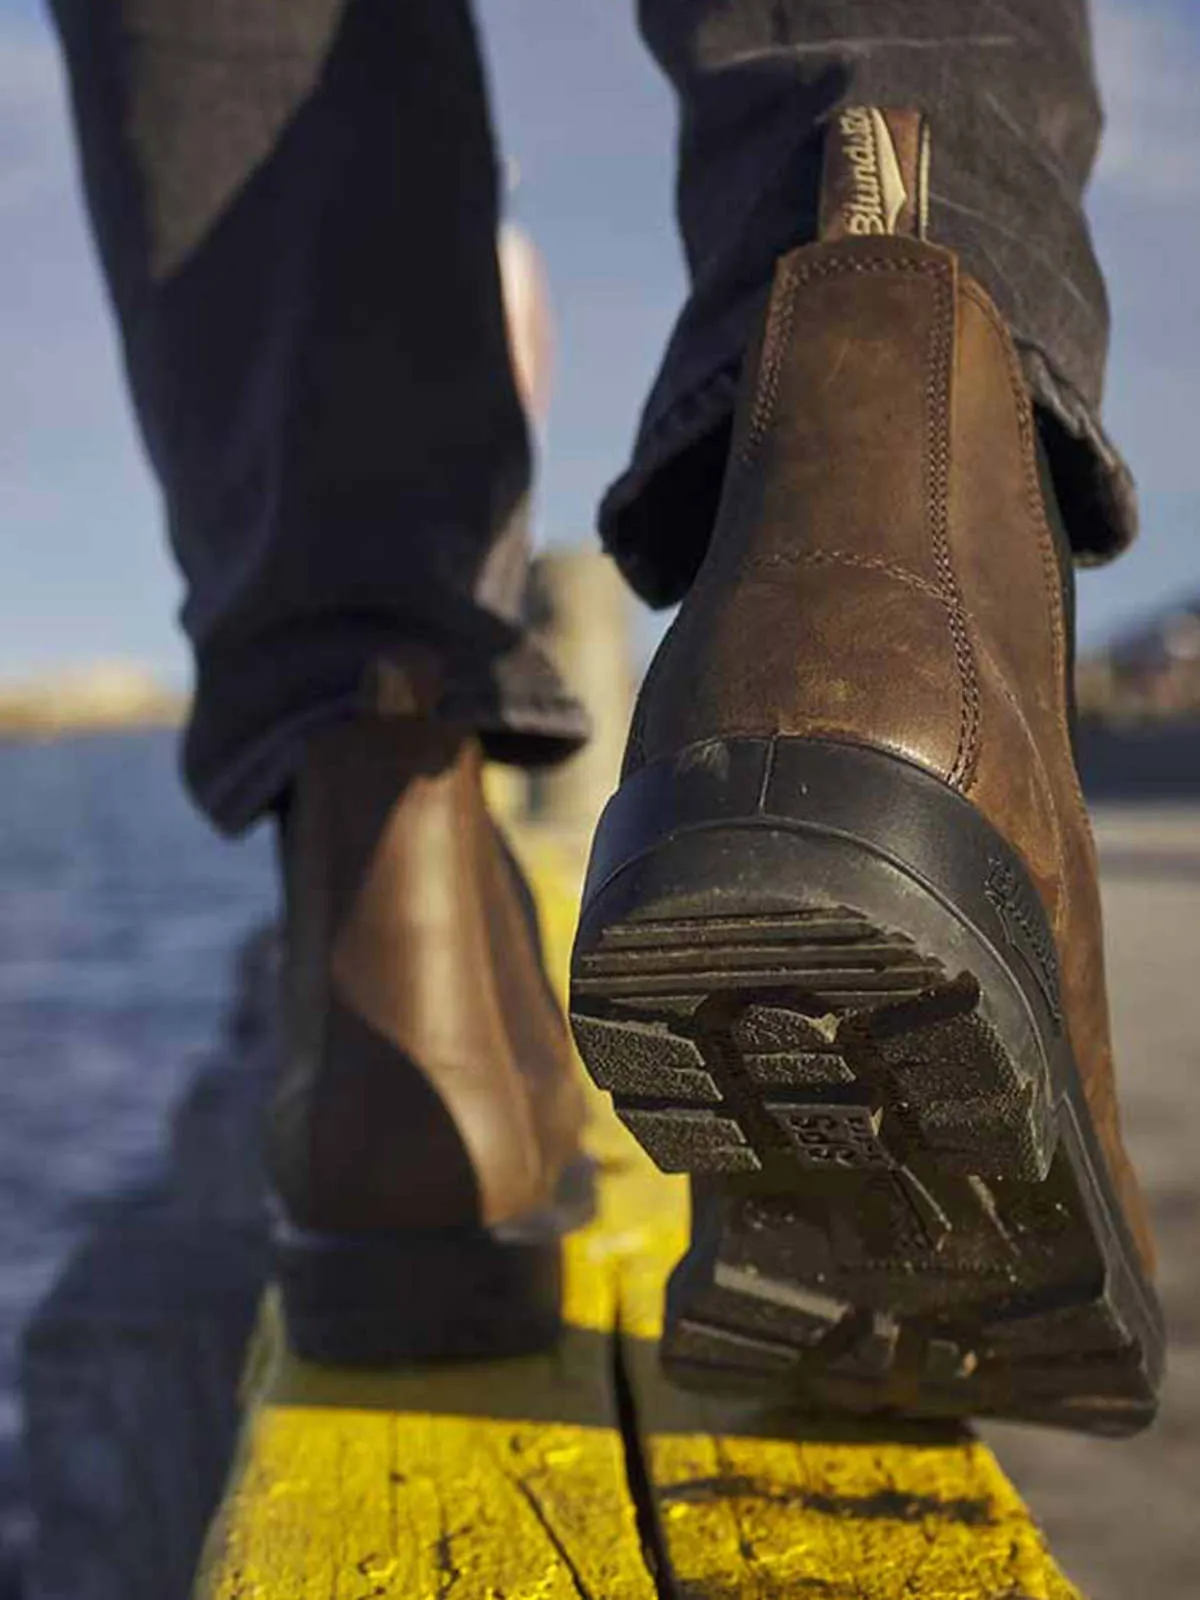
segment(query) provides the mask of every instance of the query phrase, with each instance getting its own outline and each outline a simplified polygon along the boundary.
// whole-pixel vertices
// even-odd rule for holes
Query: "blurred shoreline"
[[[92,663],[20,679],[0,680],[0,743],[39,741],[85,732],[117,732],[178,727],[183,721],[189,696],[162,683],[150,669],[133,662],[114,660]]]

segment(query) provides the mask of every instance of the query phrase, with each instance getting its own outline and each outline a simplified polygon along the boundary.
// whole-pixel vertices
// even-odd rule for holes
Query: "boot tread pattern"
[[[671,1283],[664,1359],[678,1381],[866,1411],[1024,1416],[1119,1434],[1143,1425],[1152,1402],[1139,1350],[1117,1309],[1082,1196],[1061,1148],[1050,1093],[1005,1047],[973,974],[948,971],[906,936],[849,907],[817,907],[782,914],[631,920],[605,926],[575,955],[571,1023],[590,1075],[613,1096],[617,1114],[663,1171],[692,1173],[696,1181],[697,1237]]]
[[[786,1158],[795,1168],[901,1168],[912,1136],[969,1169],[1044,1177],[1039,1160],[1039,1110],[1031,1086],[1021,1081],[977,1014],[978,989],[969,978],[955,982],[902,935],[874,930],[863,916],[839,909],[796,917],[618,925],[603,932],[596,950],[578,955],[573,983],[573,1030],[590,1074],[663,1171],[702,1173],[757,1170]]]

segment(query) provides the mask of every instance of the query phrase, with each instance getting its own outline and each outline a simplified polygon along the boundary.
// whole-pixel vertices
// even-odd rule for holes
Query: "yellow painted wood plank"
[[[612,1335],[616,1279],[604,1206],[595,1224],[568,1242],[566,1260],[568,1333],[554,1354],[522,1360],[364,1373],[323,1369],[298,1362],[288,1354],[272,1302],[265,1307],[250,1368],[246,1427],[224,1504],[214,1524],[195,1593],[199,1600],[427,1600],[579,1600],[580,1595],[626,1600],[653,1600],[655,1589],[644,1564],[612,1392]]]

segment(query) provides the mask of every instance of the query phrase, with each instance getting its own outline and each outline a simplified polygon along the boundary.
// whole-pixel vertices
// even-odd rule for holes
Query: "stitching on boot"
[[[953,285],[939,262],[935,312],[928,357],[929,373],[926,391],[927,415],[927,458],[929,523],[935,564],[948,602],[948,620],[962,695],[962,714],[957,751],[946,781],[954,788],[965,789],[977,763],[980,716],[980,693],[964,605],[952,561],[949,532],[950,423],[950,376],[954,350],[956,307]]]
[[[799,289],[808,282],[846,274],[858,275],[888,273],[938,277],[946,270],[940,261],[885,257],[836,256],[813,262],[785,258],[776,292],[768,314],[768,325],[764,338],[763,368],[758,391],[745,436],[738,450],[737,463],[744,468],[752,465],[774,421],[779,387]]]
[[[1024,709],[1005,680],[999,665],[985,643],[977,637],[975,643],[981,661],[989,668],[993,686],[1013,711],[1024,734],[1047,799],[1053,843],[1053,853],[1056,875],[1056,888],[1053,923],[1056,936],[1065,925],[1065,910],[1068,899],[1068,891],[1065,887],[1065,852],[1061,825],[1054,799],[1054,790],[1045,761],[1034,736]]]
[[[943,589],[902,564],[880,557],[875,557],[856,552],[822,548],[808,551],[790,552],[777,552],[757,557],[746,563],[746,570],[775,567],[837,565],[880,572],[939,601],[945,608],[952,604]]]
[[[1081,823],[1085,839],[1092,840],[1091,823],[1074,759],[1062,687],[1066,677],[1066,640],[1059,599],[1060,579],[1053,537],[1046,516],[1034,450],[1032,406],[1013,344],[996,306],[980,287],[969,281],[963,287],[996,334],[1002,351],[1017,416],[1026,504],[1037,532],[1046,594],[1046,611],[1051,642],[1051,656],[1058,686],[1055,704],[1055,721],[1068,753],[1069,785],[1077,821]],[[1064,870],[1066,857],[1060,856],[1060,895],[1062,923],[1066,925],[1070,907],[1070,890]]]
[[[763,343],[762,374],[744,438],[739,447],[738,460],[740,465],[747,466],[753,462],[764,439],[775,411],[786,351],[789,345],[800,278],[794,262],[787,262],[781,274],[777,295],[772,298]]]

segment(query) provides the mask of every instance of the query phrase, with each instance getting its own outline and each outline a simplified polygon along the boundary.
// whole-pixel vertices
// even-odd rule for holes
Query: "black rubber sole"
[[[565,1171],[552,1208],[507,1226],[350,1234],[298,1228],[277,1207],[272,1226],[272,1275],[281,1292],[289,1346],[298,1358],[332,1366],[374,1367],[426,1361],[495,1359],[536,1353],[552,1347],[561,1335],[562,1237],[590,1220],[594,1210],[593,1164],[582,1158]]]
[[[1163,1358],[1162,1317],[1111,1189],[1061,1018],[1055,949],[1038,897],[1019,860],[970,803],[910,763],[869,749],[812,740],[715,741],[638,772],[611,801],[597,833],[572,968],[572,1028],[590,1074],[660,1169],[694,1174],[693,1240],[669,1287],[663,1361],[676,1381],[840,1410],[934,1416],[995,1415],[1127,1435],[1152,1420]]]

